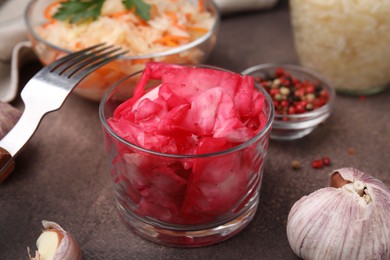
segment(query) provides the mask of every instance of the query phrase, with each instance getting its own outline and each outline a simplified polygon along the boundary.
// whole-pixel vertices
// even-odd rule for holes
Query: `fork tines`
[[[82,50],[75,52],[60,59],[56,61],[49,65],[50,72],[54,72],[65,77],[70,78],[82,78],[84,77],[94,70],[128,52],[119,47],[112,45],[106,45],[105,43],[101,43]]]

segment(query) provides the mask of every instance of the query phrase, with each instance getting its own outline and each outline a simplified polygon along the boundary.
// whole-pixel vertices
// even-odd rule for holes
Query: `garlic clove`
[[[21,111],[7,103],[0,101],[0,139],[2,139],[13,127],[19,119],[21,115]]]
[[[342,168],[331,173],[331,187],[322,188],[298,200],[292,207],[288,216],[286,233],[291,247],[296,254],[304,259],[390,259],[390,190],[379,180],[356,169],[350,168]]]
[[[79,248],[73,237],[60,226],[57,223],[43,220],[42,222],[44,229],[43,231],[37,240],[36,244],[38,249],[35,253],[35,257],[31,257],[28,247],[28,253],[31,260],[81,260],[81,253]]]
[[[62,239],[62,234],[55,230],[47,230],[41,234],[36,243],[37,245],[38,250],[41,259],[53,259],[55,254],[57,250],[58,244],[60,243],[60,239]]]

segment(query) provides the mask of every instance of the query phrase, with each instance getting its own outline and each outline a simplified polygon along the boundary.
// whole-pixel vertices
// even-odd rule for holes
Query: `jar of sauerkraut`
[[[367,95],[380,92],[389,86],[390,80],[390,0],[377,0],[373,1],[361,0],[290,0],[291,19],[296,50],[300,63],[321,73],[335,88],[337,92],[356,95]]]

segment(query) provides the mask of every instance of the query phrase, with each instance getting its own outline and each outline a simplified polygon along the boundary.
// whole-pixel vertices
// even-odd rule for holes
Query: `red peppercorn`
[[[277,68],[275,71],[275,76],[278,77],[279,77],[283,76],[285,72],[283,68]]]
[[[289,85],[290,87],[290,81],[286,78],[282,78],[281,80],[281,84],[288,87]]]
[[[306,88],[306,93],[314,93],[315,91],[315,87],[312,85],[308,85]]]
[[[294,78],[292,80],[293,84],[297,87],[300,85],[300,81],[298,79]]]
[[[280,93],[280,90],[277,88],[273,88],[270,90],[270,94],[271,96],[275,96],[275,95]]]
[[[312,80],[302,80],[293,76],[283,68],[281,67],[275,70],[274,75],[266,78],[256,77],[254,78],[256,82],[262,85],[270,95],[274,102],[275,114],[281,115],[294,114],[300,114],[314,110],[326,104],[329,100],[329,93],[318,81]]]
[[[321,90],[320,95],[320,97],[322,97],[326,99],[328,99],[329,95],[329,93],[325,90]]]
[[[289,102],[285,100],[281,101],[280,105],[283,107],[285,107],[289,106]]]
[[[311,166],[312,164],[312,168],[316,169],[320,169],[323,168],[324,165],[322,160],[313,160]]]
[[[296,112],[294,107],[292,106],[288,108],[288,114],[295,114],[295,112]]]
[[[305,112],[305,106],[303,106],[303,105],[299,103],[295,105],[295,109],[296,113],[300,113],[298,114]]]
[[[349,156],[350,155],[356,155],[356,150],[353,148],[348,148],[347,152]]]
[[[300,96],[301,97],[305,95],[304,89],[299,89],[295,91],[294,94],[296,96]]]
[[[304,100],[302,101],[300,101],[299,104],[304,107],[306,106],[308,102]]]
[[[318,108],[324,105],[325,103],[326,105],[327,100],[326,100],[322,98],[318,98],[314,100],[313,103],[314,107],[317,108]]]
[[[268,87],[267,84],[266,84],[263,82],[259,82],[259,83],[261,86],[262,87],[265,89],[269,88]]]
[[[325,166],[330,166],[331,165],[331,161],[329,157],[324,157],[323,156],[322,161]]]

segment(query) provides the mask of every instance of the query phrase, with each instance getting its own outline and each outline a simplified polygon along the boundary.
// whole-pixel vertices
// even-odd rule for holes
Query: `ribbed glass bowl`
[[[186,64],[199,64],[205,61],[215,46],[217,39],[217,34],[220,22],[220,12],[212,0],[205,0],[204,4],[209,11],[213,14],[214,22],[210,30],[199,38],[184,45],[174,47],[162,52],[133,56],[127,55],[105,65],[89,75],[75,88],[74,93],[91,100],[100,101],[106,90],[115,82],[128,75],[144,69],[146,63],[152,61]],[[25,19],[29,39],[32,43],[32,47],[42,64],[46,65],[63,56],[72,53],[72,51],[65,49],[50,42],[41,37],[37,32],[37,27],[48,22],[44,14],[46,8],[55,0],[32,0],[27,7],[25,13]],[[98,42],[91,42],[91,45],[98,44]]]
[[[280,140],[293,140],[301,138],[309,134],[329,117],[332,111],[335,98],[336,95],[333,87],[318,73],[310,69],[298,65],[282,64],[261,64],[249,68],[243,71],[241,74],[264,78],[274,73],[277,68],[282,68],[293,77],[301,80],[306,80],[314,82],[317,81],[329,94],[329,98],[327,103],[321,107],[317,109],[299,114],[275,114],[271,135],[271,139]]]

